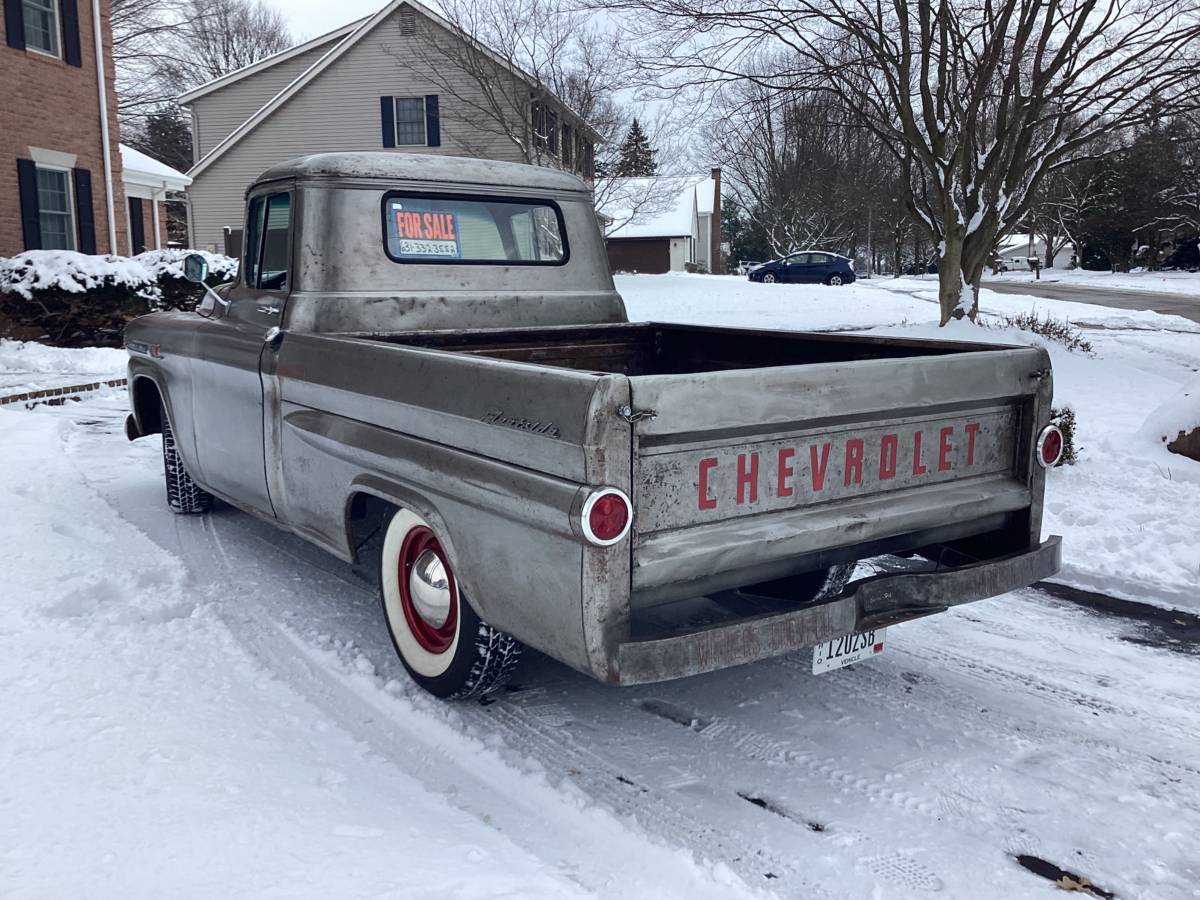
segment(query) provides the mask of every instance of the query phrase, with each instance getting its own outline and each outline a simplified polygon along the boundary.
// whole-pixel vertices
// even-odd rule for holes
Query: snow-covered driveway
[[[1194,643],[1164,647],[1157,629],[1027,590],[893,628],[885,655],[849,669],[814,677],[806,654],[656,686],[618,691],[533,654],[522,664],[510,690],[488,704],[440,705],[414,689],[395,660],[371,591],[348,566],[227,506],[201,518],[175,517],[165,508],[157,441],[124,442],[122,393],[61,407],[0,413],[0,539],[5,547],[0,628],[0,893],[22,896],[532,896],[727,897],[749,892],[806,898],[1014,898],[1055,896],[1052,884],[1018,865],[1019,854],[1046,860],[1124,898],[1163,900],[1197,896],[1200,877],[1200,660]]]

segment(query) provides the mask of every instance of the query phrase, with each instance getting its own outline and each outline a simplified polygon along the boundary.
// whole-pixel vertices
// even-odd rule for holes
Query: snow
[[[1170,651],[1149,626],[1023,591],[888,629],[886,651],[869,663],[815,677],[807,653],[664,684],[619,691],[532,654],[508,691],[489,704],[440,705],[415,689],[393,657],[372,593],[340,561],[229,507],[199,518],[173,516],[164,506],[157,440],[127,443],[119,432],[126,399],[116,392],[63,407],[0,413],[7,439],[0,446],[0,582],[0,703],[7,727],[0,731],[0,873],[6,894],[34,897],[275,896],[791,898],[913,900],[931,895],[976,900],[1037,900],[1056,889],[1017,866],[1016,854],[1034,854],[1081,874],[1126,900],[1184,900],[1200,878],[1200,777],[1195,768],[1195,735],[1200,729],[1200,657]]]
[[[1055,581],[1145,602],[1200,610],[1200,465],[1150,442],[1139,433],[1149,411],[1172,395],[1200,369],[1200,326],[1181,317],[981,291],[981,317],[989,329],[961,323],[950,330],[939,329],[936,279],[873,279],[838,288],[816,285],[762,285],[727,276],[675,275],[616,277],[631,319],[801,330],[870,330],[883,333],[1003,343],[1024,342],[1047,347],[1054,367],[1056,405],[1073,407],[1077,414],[1078,464],[1054,469],[1048,478],[1043,531],[1063,535],[1064,567]],[[1033,334],[999,326],[998,316],[1026,312],[1092,326],[1083,334],[1096,348],[1093,356],[1071,351]]]
[[[124,397],[95,400],[82,425],[67,407],[5,413],[0,471],[0,535],[5,602],[0,605],[0,695],[5,724],[0,743],[5,778],[0,790],[0,866],[5,893],[15,896],[277,896],[582,897],[619,875],[635,895],[736,897],[745,891],[724,867],[698,867],[686,853],[664,847],[566,793],[548,788],[543,777],[508,766],[485,735],[473,737],[452,726],[452,711],[423,698],[411,699],[394,675],[381,679],[361,655],[341,662],[332,640],[299,640],[279,620],[247,643],[244,608],[222,605],[231,585],[224,578],[206,582],[184,557],[155,543],[128,519],[161,500],[154,446],[128,445],[118,432]],[[297,686],[311,667],[331,674],[340,709],[361,695],[384,710],[394,729],[369,741],[341,726]],[[260,582],[251,570],[237,593]],[[290,579],[268,579],[288,592]]]
[[[695,235],[695,218],[706,210],[711,215],[713,203],[712,193],[715,185],[712,179],[701,176],[654,176],[646,177],[613,179],[598,189],[598,194],[602,197],[600,213],[613,222],[606,236],[613,238],[685,237]],[[710,196],[704,197],[705,189]]]
[[[1181,435],[1200,429],[1200,375],[1185,383],[1178,391],[1159,406],[1148,416],[1140,431],[1141,435],[1157,446],[1171,443]]]
[[[74,293],[81,293],[107,284],[124,286],[151,295],[157,293],[151,274],[138,262],[133,259],[111,255],[92,255],[60,250],[30,250],[9,258],[0,258],[0,292],[14,293],[31,300],[34,291],[55,288]]]
[[[134,148],[125,144],[120,144],[120,153],[124,178],[140,185],[152,185],[161,189],[181,191],[192,183],[192,178]]]
[[[124,377],[129,356],[124,350],[112,348],[83,348],[73,349],[55,348],[37,343],[0,339],[0,396],[23,393],[28,391],[115,379]]]
[[[826,900],[912,900],[921,897],[1021,900],[1052,896],[1055,886],[1019,868],[1014,857],[1030,853],[1082,875],[1125,900],[1185,900],[1200,882],[1200,783],[1194,738],[1200,731],[1200,664],[1190,618],[1095,611],[1028,589],[888,629],[884,654],[851,668],[814,677],[808,652],[668,683],[618,690],[529,653],[508,689],[486,704],[442,705],[417,690],[394,657],[372,589],[342,562],[267,523],[222,505],[206,517],[175,517],[165,508],[158,439],[128,443],[121,432],[128,398],[113,390],[62,407],[0,408],[0,586],[0,768],[0,892],[19,897],[276,896],[790,898]],[[1168,453],[1141,433],[1148,414],[1197,378],[1200,333],[1128,324],[1125,310],[1086,309],[1109,323],[1087,330],[1094,356],[1051,345],[1057,400],[1077,409],[1081,462],[1049,472],[1045,530],[1064,534],[1065,581],[1155,602],[1195,605],[1200,501],[1199,465]],[[872,280],[845,287],[758,285],[726,276],[618,276],[632,318],[809,329],[845,329],[992,342],[1042,341],[1030,333],[958,322],[939,330],[928,284]],[[0,374],[118,372],[119,351],[66,351],[0,341]],[[985,310],[1044,310],[1045,301],[983,291]]]

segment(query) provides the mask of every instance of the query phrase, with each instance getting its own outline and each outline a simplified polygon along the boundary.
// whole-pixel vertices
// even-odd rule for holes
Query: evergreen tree
[[[192,139],[188,122],[175,109],[164,107],[147,116],[143,127],[128,133],[127,142],[136,149],[161,162],[184,173],[192,167]]]
[[[658,165],[655,159],[657,151],[653,149],[638,120],[635,117],[618,151],[618,157],[612,174],[618,177],[626,177],[651,176],[657,173]]]

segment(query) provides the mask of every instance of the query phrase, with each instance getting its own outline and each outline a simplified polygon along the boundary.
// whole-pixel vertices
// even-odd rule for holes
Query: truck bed
[[[994,349],[994,345],[960,342],[918,341],[887,337],[842,334],[766,331],[655,323],[634,323],[598,326],[474,331],[448,331],[372,336],[376,340],[459,353],[601,373],[634,376],[692,374],[731,370],[943,355]]]
[[[1040,523],[1030,515],[1040,494],[1040,476],[1031,465],[1027,435],[1049,409],[1040,409],[1048,392],[1046,354],[1036,348],[844,334],[778,332],[656,323],[376,336],[372,339],[434,351],[468,369],[468,358],[489,363],[512,362],[533,377],[529,367],[627,381],[631,426],[631,491],[635,512],[631,582],[635,605],[666,602],[771,579],[871,554],[902,551],[988,533],[1007,535],[987,552],[1004,553],[1036,536]]]

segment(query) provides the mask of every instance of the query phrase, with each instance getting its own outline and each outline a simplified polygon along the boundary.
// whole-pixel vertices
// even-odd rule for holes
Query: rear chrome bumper
[[[618,683],[626,685],[649,683],[698,674],[788,653],[844,634],[895,624],[1022,588],[1055,574],[1061,566],[1061,537],[1052,536],[1035,549],[979,563],[948,569],[884,574],[849,584],[844,592],[827,601],[795,610],[756,617],[677,636],[619,644],[618,651]]]

